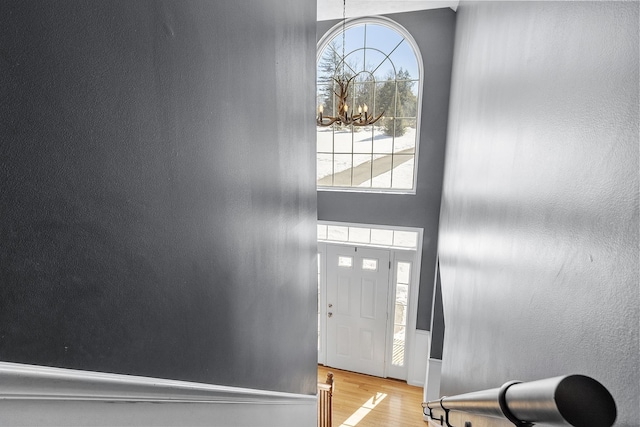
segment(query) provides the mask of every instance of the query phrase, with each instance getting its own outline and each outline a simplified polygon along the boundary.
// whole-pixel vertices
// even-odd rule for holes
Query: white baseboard
[[[0,425],[8,426],[206,426],[247,427],[256,425],[267,426],[315,426],[317,414],[317,397],[313,395],[303,395],[144,377],[103,373],[0,362]]]
[[[413,386],[423,387],[424,385],[426,368],[430,345],[430,331],[416,330],[415,332],[412,353],[411,362],[408,368],[407,383]]]

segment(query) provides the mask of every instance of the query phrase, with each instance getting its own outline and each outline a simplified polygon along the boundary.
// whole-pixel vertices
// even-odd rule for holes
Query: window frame
[[[319,64],[322,58],[322,54],[330,42],[341,35],[343,30],[346,31],[353,27],[366,24],[379,25],[387,27],[401,35],[407,42],[415,55],[418,68],[418,75],[417,79],[418,83],[417,95],[415,148],[414,157],[413,185],[411,189],[404,189],[343,186],[318,186],[316,181],[316,185],[317,191],[343,192],[369,193],[371,194],[392,194],[415,195],[417,191],[420,141],[422,116],[424,73],[423,59],[418,46],[414,38],[405,28],[395,21],[386,17],[380,16],[368,16],[347,19],[344,23],[340,21],[328,30],[320,39],[317,44],[316,55],[316,73]],[[316,75],[315,85],[317,94],[318,88],[318,79]],[[316,162],[318,157],[316,147]]]

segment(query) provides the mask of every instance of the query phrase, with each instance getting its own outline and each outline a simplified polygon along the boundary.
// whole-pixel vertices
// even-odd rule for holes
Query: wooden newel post
[[[332,401],[334,374],[328,371],[325,383],[318,383],[318,427],[332,427]]]

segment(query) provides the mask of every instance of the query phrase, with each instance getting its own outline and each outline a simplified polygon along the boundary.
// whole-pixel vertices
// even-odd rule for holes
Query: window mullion
[[[357,114],[358,105],[367,104],[369,114],[375,114],[385,110],[386,119],[371,126],[368,132],[352,125],[344,126],[333,125],[329,137],[328,128],[322,134],[322,145],[318,144],[318,166],[318,179],[318,187],[337,190],[351,188],[357,191],[375,190],[393,192],[415,191],[417,168],[418,125],[420,108],[422,63],[414,40],[402,27],[385,18],[372,18],[351,20],[346,30],[349,51],[338,55],[337,37],[343,37],[343,29],[337,26],[320,41],[318,57],[318,71],[326,74],[327,70],[333,70],[335,78],[339,76],[341,67],[354,78],[350,88],[348,104],[352,114]],[[330,116],[338,116],[334,82],[330,92],[324,88],[318,92],[326,109],[333,106]],[[400,68],[411,70],[410,73],[397,74]],[[375,73],[382,73],[383,78],[378,84]],[[417,91],[409,87],[409,81],[418,85]],[[372,62],[373,71],[368,71],[367,60]],[[399,155],[401,151],[414,152],[411,157],[405,154]],[[412,49],[415,56],[412,60],[408,55]],[[399,136],[406,128],[409,134]],[[368,160],[369,168],[364,169]],[[331,155],[327,152],[330,145]]]

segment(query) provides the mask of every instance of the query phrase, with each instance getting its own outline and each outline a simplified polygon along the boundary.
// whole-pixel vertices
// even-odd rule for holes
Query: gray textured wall
[[[417,323],[417,329],[429,330],[430,326],[441,194],[449,99],[449,93],[455,24],[455,12],[449,8],[387,15],[386,16],[403,26],[414,38],[423,57],[424,79],[422,103],[422,119],[420,131],[417,187],[415,195],[408,195],[318,191],[318,219],[320,220],[417,227],[424,228],[424,235]],[[321,38],[337,21],[318,21],[317,38]]]
[[[443,309],[441,283],[441,278],[439,268],[436,273],[436,280],[433,298],[433,307],[432,309],[433,313],[431,327],[431,338],[429,358],[441,360],[442,358],[445,329]]]
[[[639,49],[638,2],[516,2],[494,3],[462,3],[458,12],[439,248],[446,329],[443,359],[442,395],[498,386],[510,379],[528,380],[580,372],[598,379],[611,391],[619,408],[618,426],[636,426],[640,418],[639,361],[638,184]]]
[[[314,127],[315,1],[273,0],[259,2],[165,1],[2,1],[0,5],[0,352],[0,360],[314,394],[316,387],[316,310],[315,245],[316,195],[314,176]]]

